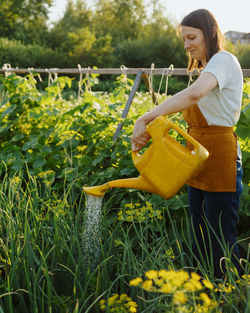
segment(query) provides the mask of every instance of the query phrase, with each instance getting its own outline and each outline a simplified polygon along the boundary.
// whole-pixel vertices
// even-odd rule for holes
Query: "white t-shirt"
[[[218,86],[211,90],[208,94],[201,98],[198,104],[199,107],[209,126],[210,125],[225,126],[230,127],[235,125],[239,119],[242,101],[243,83],[243,76],[240,64],[235,56],[226,51],[222,51],[215,54],[209,61],[203,72],[208,72],[213,74],[216,78],[218,82]]]

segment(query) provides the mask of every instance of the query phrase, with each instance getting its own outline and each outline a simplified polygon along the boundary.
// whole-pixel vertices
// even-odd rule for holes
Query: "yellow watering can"
[[[132,188],[147,191],[168,199],[174,196],[202,165],[209,155],[208,151],[198,142],[179,127],[163,116],[159,116],[152,121],[146,128],[153,141],[143,154],[136,152],[132,152],[132,159],[135,166],[141,175],[135,178],[121,179],[111,181],[99,186],[87,187],[83,187],[85,192],[93,196],[102,197],[106,190],[114,187],[125,188]],[[193,150],[191,151],[174,139],[170,134],[171,129],[176,131],[192,144]]]

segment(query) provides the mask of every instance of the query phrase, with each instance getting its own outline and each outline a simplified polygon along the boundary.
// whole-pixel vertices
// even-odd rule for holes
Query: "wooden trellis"
[[[39,73],[50,73],[55,74],[53,73],[62,74],[101,74],[99,75],[115,74],[120,75],[124,73],[124,70],[121,68],[96,68],[98,69],[92,68],[51,68],[47,69],[33,68],[20,68],[4,67],[0,69],[0,73],[6,73],[4,72],[22,74],[28,73],[32,71]],[[161,75],[165,72],[167,74],[167,68],[126,68],[126,74],[136,74],[142,70],[145,74]],[[185,68],[173,68],[171,75],[176,76],[174,75],[181,76],[186,76],[190,75]],[[250,69],[243,69],[243,77],[250,77]],[[198,74],[196,71],[191,74],[194,75]]]
[[[136,76],[131,92],[128,99],[124,110],[122,114],[122,118],[125,119],[128,113],[132,102],[136,92],[140,84],[141,78],[143,77],[147,87],[151,94],[153,103],[158,105],[152,85],[150,87],[150,82],[148,76],[158,75],[175,76],[195,76],[199,74],[197,71],[190,73],[184,68],[155,68],[151,66],[151,68],[128,68],[124,67],[116,68],[82,68],[78,64],[78,68],[51,68],[47,69],[33,68],[24,69],[26,68],[12,68],[9,64],[5,64],[0,70],[0,73],[8,73],[24,74],[28,73],[33,72],[40,74],[56,75],[61,74],[87,75],[91,74],[110,75],[115,74],[119,75],[124,74],[135,74]],[[117,128],[115,133],[113,137],[113,141],[117,141],[116,140],[121,129],[122,129],[123,123],[120,123]],[[250,69],[242,69],[243,77],[250,77]]]

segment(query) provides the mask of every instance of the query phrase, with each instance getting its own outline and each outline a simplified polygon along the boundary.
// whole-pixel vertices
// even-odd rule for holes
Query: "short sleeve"
[[[227,85],[231,80],[231,78],[232,72],[230,71],[232,63],[232,59],[230,55],[226,53],[221,52],[214,55],[209,61],[203,72],[208,72],[214,75],[216,78],[218,82],[219,89],[220,91],[227,86]]]
[[[218,85],[201,98],[198,102],[199,107],[209,126],[210,125],[226,126],[229,127],[234,126],[237,122],[240,115],[242,98],[243,84],[243,77],[241,68],[237,58],[227,51],[220,51],[213,56],[209,61],[203,72],[209,72],[217,79]]]

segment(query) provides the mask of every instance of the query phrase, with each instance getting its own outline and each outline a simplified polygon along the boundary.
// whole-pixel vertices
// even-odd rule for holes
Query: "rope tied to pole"
[[[31,74],[33,78],[33,72],[35,71],[33,67],[29,67],[28,69],[30,76]],[[40,74],[38,73],[36,73],[37,76],[40,82],[42,82],[43,81]]]
[[[80,73],[79,77],[78,88],[78,101],[80,101],[81,93],[83,96],[84,92],[82,88],[82,84],[83,70],[80,64],[78,64],[79,73]]]
[[[151,65],[149,79],[149,90],[150,94],[152,94],[153,88],[153,70],[155,66],[153,62]]]
[[[174,66],[172,63],[167,70],[166,82],[165,91],[165,101],[167,98],[168,84],[168,80],[170,76],[174,73]]]
[[[166,79],[165,92],[165,101],[167,98],[168,84],[168,80],[169,76],[173,75],[174,71],[174,66],[172,63],[168,68],[164,68],[162,72],[161,80],[159,86],[158,90],[158,94],[159,94],[161,89],[163,80],[165,75],[166,75]]]
[[[84,96],[84,93],[91,91],[91,85],[89,79],[89,74],[91,70],[91,67],[89,66],[86,68],[82,68],[80,64],[78,64],[78,68],[80,75],[79,74],[78,91],[78,101],[80,101],[81,96]],[[86,76],[84,80],[83,78],[83,74],[86,73]],[[83,83],[85,87],[85,92],[82,87]]]
[[[52,85],[50,84],[53,83],[58,79],[58,75],[57,71],[60,69],[57,68],[51,68],[49,69],[45,69],[45,70],[48,74],[48,86]],[[54,79],[52,75],[54,74]]]
[[[187,73],[189,77],[188,84],[188,88],[190,85],[192,81],[193,83],[193,77],[192,77],[194,72],[192,71],[193,72],[189,72]]]
[[[158,90],[158,94],[159,94],[162,86],[163,79],[167,70],[167,68],[163,68],[160,82]]]
[[[127,84],[127,72],[128,68],[126,66],[122,65],[121,64],[120,68],[122,72],[122,73],[124,76],[125,84]]]
[[[7,70],[11,68],[11,65],[6,63],[7,64],[4,64],[2,68],[5,72],[5,77],[9,76],[9,75],[12,73]]]
[[[89,65],[86,69],[85,67],[86,75],[86,81],[85,88],[85,92],[88,91],[86,92],[91,92],[91,85],[89,80],[89,76],[91,68]]]

